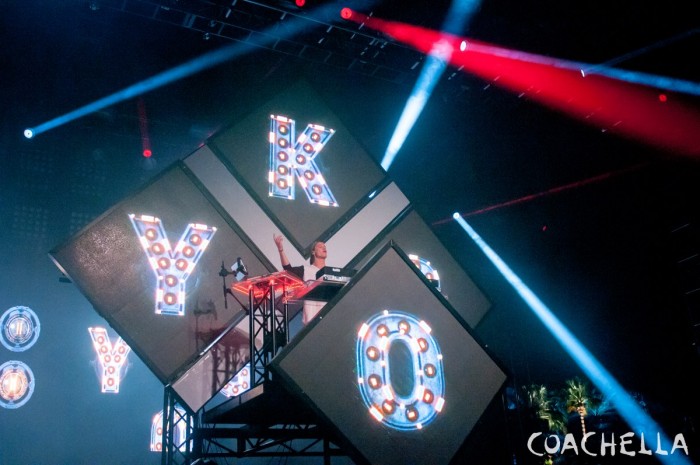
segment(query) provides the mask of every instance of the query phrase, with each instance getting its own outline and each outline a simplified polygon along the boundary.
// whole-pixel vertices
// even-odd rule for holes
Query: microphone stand
[[[233,274],[226,269],[223,261],[222,260],[221,269],[218,275],[222,277],[223,284],[224,304],[226,309],[228,308],[227,301],[227,295],[231,295],[239,304],[244,311],[249,312],[247,308],[235,294],[231,290],[226,283],[226,276]]]

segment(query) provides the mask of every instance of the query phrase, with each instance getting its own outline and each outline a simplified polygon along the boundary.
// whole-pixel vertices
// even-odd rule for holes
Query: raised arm
[[[284,251],[284,239],[282,235],[277,235],[273,233],[273,239],[278,249],[281,263],[284,268],[290,266],[290,263]]]

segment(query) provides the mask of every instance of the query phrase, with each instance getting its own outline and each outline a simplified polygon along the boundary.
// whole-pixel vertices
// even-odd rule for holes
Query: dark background
[[[28,364],[38,380],[33,398],[19,410],[0,410],[0,464],[159,463],[159,455],[147,451],[150,417],[162,408],[162,386],[136,357],[118,395],[100,395],[87,326],[105,324],[73,285],[58,282],[60,274],[46,254],[175,161],[191,153],[219,130],[240,121],[296,78],[304,77],[365,149],[380,161],[420,69],[416,52],[391,44],[372,43],[366,30],[351,40],[313,22],[285,48],[256,47],[254,52],[91,114],[28,140],[21,132],[231,42],[205,31],[208,22],[172,23],[153,16],[149,2],[30,1],[7,1],[0,23],[0,219],[1,311],[20,304],[32,307],[42,322],[39,342],[25,353],[0,353],[0,362],[16,359]],[[527,98],[449,68],[388,173],[494,305],[474,331],[511,373],[512,387],[543,382],[557,388],[580,371],[455,223],[447,220],[454,211],[467,213],[539,193],[555,192],[513,205],[466,217],[469,222],[627,390],[642,394],[653,413],[674,425],[695,425],[698,355],[693,325],[699,322],[697,296],[687,292],[699,288],[697,260],[678,261],[698,252],[699,168],[697,159],[651,147],[548,109]],[[689,3],[641,4],[637,2],[525,2],[485,0],[463,35],[517,50],[586,63],[614,62],[618,67],[697,82],[698,22]],[[374,16],[436,28],[441,25],[449,2],[385,2],[374,7]],[[475,433],[481,439],[503,442],[505,412],[494,409]],[[222,7],[211,2],[162,1],[171,10],[187,8],[208,19]],[[248,17],[247,27],[262,30],[281,17],[278,9],[271,9],[265,20]],[[664,90],[669,99],[684,99],[697,109],[697,98]],[[148,160],[141,156],[145,137],[154,153]],[[252,12],[250,3],[239,0],[238,8]],[[556,189],[583,181],[577,188]]]

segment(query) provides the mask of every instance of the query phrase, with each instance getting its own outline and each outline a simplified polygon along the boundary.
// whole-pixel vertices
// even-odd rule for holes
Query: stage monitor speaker
[[[52,250],[50,254],[57,265],[75,284],[99,313],[164,384],[171,383],[193,366],[206,373],[205,380],[198,380],[210,392],[197,395],[197,404],[201,403],[201,398],[214,395],[229,379],[217,379],[212,364],[194,364],[214,341],[217,352],[228,350],[238,354],[248,340],[246,323],[236,328],[246,315],[246,300],[239,302],[222,290],[238,275],[230,269],[240,256],[250,275],[262,275],[273,270],[272,266],[251,247],[249,239],[240,233],[235,223],[218,205],[182,162],[178,162],[162,173],[141,191],[121,202],[65,243]],[[245,356],[237,357],[236,366],[226,367],[231,376],[246,362],[247,350]],[[223,347],[232,340],[235,347]]]
[[[375,465],[448,464],[476,424],[479,418],[506,381],[506,373],[490,356],[471,333],[469,327],[461,316],[397,245],[389,242],[377,253],[319,314],[272,362],[271,368],[288,390],[307,402],[337,433],[355,461]]]

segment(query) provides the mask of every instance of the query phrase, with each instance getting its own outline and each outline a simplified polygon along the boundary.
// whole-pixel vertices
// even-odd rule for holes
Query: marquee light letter
[[[163,444],[163,421],[164,411],[162,410],[152,416],[151,426],[150,451],[155,452],[162,452]],[[187,449],[187,444],[186,439],[188,425],[182,421],[178,421],[175,425],[174,433],[175,437],[173,439],[174,444],[179,444],[178,450],[184,453]],[[175,407],[176,417],[185,419],[186,413],[181,407]],[[192,423],[188,426],[192,429]]]
[[[268,179],[270,196],[287,199],[295,199],[295,188],[294,175],[298,180],[310,202],[326,206],[339,206],[336,201],[319,168],[314,161],[334,133],[333,129],[309,123],[297,140],[294,120],[283,116],[271,115],[269,140],[270,146],[270,159]]]
[[[356,349],[358,380],[358,384],[363,400],[371,415],[378,421],[393,429],[402,430],[417,430],[423,428],[435,419],[445,405],[445,386],[442,354],[428,324],[405,312],[384,310],[363,324],[358,332]]]
[[[250,389],[250,365],[248,362],[220,391],[221,394],[229,398],[240,395]]]
[[[417,255],[413,254],[408,254],[409,258],[414,264],[436,288],[439,291],[441,291],[440,278],[437,270],[433,267],[429,261]]]
[[[93,328],[88,328],[98,358],[99,364],[102,367],[101,380],[102,387],[101,392],[106,393],[118,393],[121,380],[125,374],[126,364],[128,355],[131,349],[120,337],[114,345],[111,342],[108,334],[105,328],[97,327]]]
[[[216,228],[201,224],[189,224],[173,251],[171,247],[160,219],[152,216],[145,215],[137,216],[130,213],[130,218],[157,279],[155,312],[159,314],[184,316],[186,295],[185,290],[186,281],[192,272],[216,232]]]

